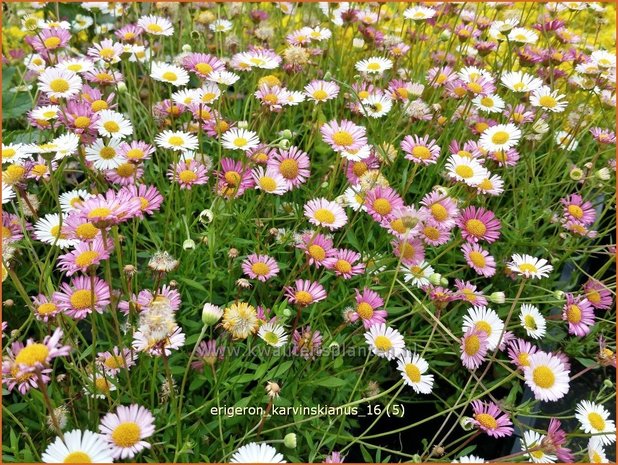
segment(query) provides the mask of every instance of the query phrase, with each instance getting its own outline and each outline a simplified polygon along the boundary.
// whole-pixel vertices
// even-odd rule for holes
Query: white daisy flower
[[[262,325],[258,331],[258,336],[263,340],[269,345],[273,347],[280,347],[284,345],[288,340],[288,336],[285,332],[284,328],[280,324],[269,322]]]
[[[56,105],[46,105],[33,109],[30,115],[34,120],[41,121],[49,121],[53,120],[57,118],[60,112],[60,107]],[[3,154],[3,160],[4,158],[4,152]]]
[[[309,28],[310,27],[305,28],[310,39],[316,41],[322,41],[327,40],[333,35],[329,29],[323,28],[319,26],[315,26],[317,27]]]
[[[567,151],[573,151],[577,149],[579,142],[574,139],[574,132],[560,131],[556,135],[556,141],[561,148]]]
[[[38,54],[31,54],[24,57],[23,61],[27,69],[33,71],[37,73],[41,73],[42,71],[46,69],[46,61]]]
[[[147,33],[155,35],[169,36],[173,35],[174,30],[172,24],[169,20],[165,18],[152,15],[148,15],[140,17],[137,24]]]
[[[404,10],[403,15],[405,19],[413,20],[413,21],[429,19],[435,16],[436,12],[434,9],[422,6],[415,6]]]
[[[541,443],[545,436],[531,430],[525,431],[521,442],[522,450],[527,452],[523,456],[529,458],[531,462],[538,463],[555,463],[557,460],[557,456],[544,452]]]
[[[516,145],[521,137],[521,130],[511,123],[500,124],[487,128],[482,134],[479,141],[479,145],[484,149],[490,151],[508,150]]]
[[[462,332],[465,333],[472,328],[479,331],[484,331],[487,336],[487,346],[488,350],[493,350],[497,348],[504,330],[504,323],[495,311],[488,307],[482,306],[475,306],[468,310],[468,314],[463,319]]]
[[[364,204],[364,198],[362,194],[362,189],[358,186],[350,186],[344,191],[343,195],[343,199],[345,206],[351,207],[355,211],[366,211],[366,207]]]
[[[239,448],[232,456],[229,463],[286,463],[282,454],[278,453],[274,447],[264,443],[249,443]]]
[[[424,374],[428,371],[429,367],[428,363],[418,354],[405,350],[398,360],[398,368],[405,383],[412,387],[416,393],[427,394],[431,393],[433,388],[434,376],[430,374]]]
[[[531,75],[520,71],[510,71],[502,74],[501,79],[502,84],[510,90],[514,92],[530,92],[540,88],[543,84],[542,80]]]
[[[535,44],[538,40],[539,36],[535,31],[525,28],[519,27],[514,27],[508,35],[508,39],[514,42],[528,44]]]
[[[177,91],[172,94],[172,100],[179,105],[183,105],[187,106],[195,103],[199,103],[202,93],[200,89],[183,89],[178,91]]]
[[[68,133],[54,139],[51,143],[55,145],[54,153],[55,152],[54,160],[59,160],[72,155],[76,153],[78,149],[80,142],[80,137],[73,133]]]
[[[90,60],[82,58],[71,58],[58,63],[55,68],[69,71],[75,73],[85,73],[94,69],[94,63]]]
[[[374,94],[360,101],[362,102],[361,111],[367,116],[373,118],[379,118],[387,114],[391,110],[393,101],[385,95]]]
[[[240,150],[247,151],[258,146],[260,143],[256,132],[246,129],[232,128],[224,133],[222,137],[222,143],[223,147],[232,150]]]
[[[59,436],[47,447],[41,458],[44,463],[112,463],[113,459],[111,450],[108,444],[102,438],[99,434],[89,431],[72,430],[72,431],[64,433],[64,442]]]
[[[539,107],[547,111],[554,112],[562,112],[567,108],[567,103],[563,94],[559,94],[555,89],[553,92],[549,86],[541,86],[541,87],[533,91],[530,97],[530,104],[535,107]]]
[[[422,261],[421,263],[408,267],[404,272],[404,281],[409,283],[414,286],[420,288],[430,284],[429,277],[434,273],[434,269],[430,266],[428,262]]]
[[[492,113],[499,112],[503,111],[505,107],[505,103],[503,99],[497,95],[491,95],[483,96],[479,95],[473,99],[473,103],[476,108],[480,110],[488,113]]]
[[[16,196],[14,189],[9,185],[2,181],[2,204],[8,203],[11,200]]]
[[[94,143],[86,148],[86,160],[92,162],[94,167],[99,170],[106,170],[116,168],[126,161],[126,159],[119,155],[119,148],[122,142],[120,140],[111,138],[108,142],[102,139],[96,139]]]
[[[511,261],[507,264],[510,270],[527,278],[533,278],[540,279],[538,278],[548,277],[553,269],[553,266],[548,264],[548,261],[544,259],[539,259],[526,254],[521,255],[519,254],[512,254]]]
[[[209,29],[214,32],[222,33],[223,32],[227,32],[231,30],[233,26],[233,24],[231,21],[223,19],[219,19],[214,21],[209,25]]]
[[[470,158],[457,155],[451,155],[447,161],[446,165],[447,175],[452,179],[465,183],[470,186],[476,186],[484,180],[489,177],[490,173],[475,159]]]
[[[123,138],[132,134],[133,132],[133,128],[131,122],[120,113],[113,110],[105,109],[98,112],[99,117],[96,126],[101,136],[115,138]]]
[[[82,87],[82,80],[77,74],[66,70],[54,68],[47,68],[38,76],[39,89],[50,97],[53,98],[69,98],[74,96],[79,93]]]
[[[604,50],[597,50],[592,53],[590,57],[593,63],[594,63],[601,68],[616,68],[616,58],[615,54],[610,53]]]
[[[77,207],[84,201],[94,196],[83,189],[76,189],[71,191],[61,194],[59,198],[59,202],[63,213],[69,213],[72,211],[77,211]]]
[[[176,151],[189,151],[198,149],[198,140],[196,136],[186,132],[165,130],[155,137],[155,141],[158,146]]]
[[[488,462],[484,459],[478,456],[472,455],[466,455],[468,456],[463,456],[458,459],[453,461],[452,463],[484,463]]]
[[[520,319],[521,325],[526,331],[527,335],[535,339],[540,339],[546,334],[546,321],[536,306],[528,304],[522,304],[520,311]]]
[[[367,158],[371,155],[371,151],[372,149],[370,145],[364,145],[358,149],[348,150],[343,149],[338,154],[343,158],[352,161],[360,161]]]
[[[466,66],[457,73],[458,77],[466,83],[477,81],[481,78],[491,81],[495,78],[487,71],[483,69],[479,68],[475,66]]]
[[[17,143],[10,143],[6,145],[3,143],[1,152],[2,164],[8,164],[19,163],[30,158],[31,158],[31,151],[28,145]]]
[[[154,79],[161,82],[169,83],[175,86],[182,86],[188,83],[190,78],[188,72],[184,69],[175,65],[162,62],[153,62],[152,64],[150,76]]]
[[[593,434],[596,439],[603,445],[610,445],[616,441],[616,427],[614,421],[609,420],[610,412],[601,405],[587,400],[582,400],[577,404],[575,417],[580,423],[584,432],[588,434]]]
[[[49,244],[54,244],[63,249],[74,246],[80,241],[76,240],[66,239],[67,235],[62,231],[60,218],[59,214],[51,213],[53,214],[48,214],[38,220],[34,226],[34,235],[37,240]]]
[[[369,74],[380,74],[387,70],[392,68],[393,64],[391,60],[383,57],[371,57],[371,58],[358,61],[355,65],[355,69],[361,72]]]
[[[560,358],[552,354],[540,351],[533,354],[528,355],[528,365],[523,367],[525,382],[532,390],[536,399],[544,401],[555,401],[563,397],[569,390],[569,372]]]
[[[591,463],[610,463],[606,455],[604,450],[602,441],[597,438],[596,436],[592,436],[589,440],[588,445],[588,456]]]
[[[295,106],[304,101],[305,101],[305,95],[303,92],[297,91],[288,91],[286,96],[286,100],[285,105],[291,106]]]
[[[209,74],[206,80],[220,84],[230,86],[237,82],[240,78],[240,76],[232,72],[223,70],[217,70],[219,71],[214,71]]]
[[[365,334],[366,343],[371,347],[372,352],[377,356],[392,360],[402,354],[405,344],[403,336],[395,329],[389,327],[382,323],[372,325]]]

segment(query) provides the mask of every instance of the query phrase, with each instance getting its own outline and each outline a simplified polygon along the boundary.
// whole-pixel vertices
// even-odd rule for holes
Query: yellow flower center
[[[407,99],[409,95],[409,93],[407,89],[402,87],[400,87],[396,89],[396,93],[400,96],[405,99]]]
[[[76,118],[75,117],[74,124],[77,128],[82,129],[87,127],[90,125],[91,119],[88,117],[84,116],[80,116]]]
[[[591,463],[602,463],[602,458],[599,453],[596,450],[592,452],[591,461]]]
[[[308,247],[308,251],[310,256],[314,259],[320,261],[324,259],[326,255],[326,252],[324,248],[318,245],[314,244]]]
[[[322,208],[323,209],[318,209],[314,214],[314,218],[318,220],[318,222],[328,224],[333,224],[335,221],[335,216],[330,210]]]
[[[543,365],[536,367],[533,371],[533,379],[534,383],[544,389],[548,389],[552,387],[555,383],[555,376],[552,370],[548,366]]]
[[[117,132],[120,130],[120,126],[114,121],[108,121],[104,123],[103,126],[108,132],[113,133]]]
[[[349,273],[352,269],[352,265],[348,261],[340,259],[335,263],[334,267],[337,271],[343,274]]]
[[[63,462],[64,463],[93,463],[92,459],[91,458],[87,453],[80,451],[76,451],[69,453],[65,458]]]
[[[423,234],[430,240],[434,241],[439,240],[440,236],[440,231],[436,228],[432,226],[426,226],[423,230]]]
[[[67,66],[67,69],[73,72],[77,72],[81,71],[83,67],[82,66],[80,63],[74,63]]]
[[[524,320],[524,324],[527,329],[535,330],[537,329],[537,325],[535,320],[533,316],[528,314],[529,315],[525,315]]]
[[[480,100],[481,105],[490,108],[494,106],[494,102],[492,98],[488,97],[485,97]]]
[[[438,221],[443,221],[447,219],[448,217],[448,212],[446,208],[442,205],[438,203],[434,203],[430,208],[433,217]]]
[[[413,383],[417,383],[421,381],[421,375],[420,371],[416,365],[409,363],[405,365],[405,372],[408,377]]]
[[[469,253],[469,258],[472,263],[476,266],[480,268],[481,268],[485,267],[486,263],[486,259],[482,253],[475,251],[473,251]]]
[[[374,210],[378,213],[383,216],[388,215],[392,210],[392,206],[389,200],[385,198],[379,198],[374,201],[373,206]]]
[[[95,387],[97,391],[108,392],[109,392],[110,388],[110,383],[103,377],[97,377],[95,380]]]
[[[431,153],[429,149],[427,147],[423,146],[415,146],[412,151],[412,155],[417,158],[422,159],[428,159],[431,157]]]
[[[44,44],[47,49],[54,49],[58,47],[61,43],[61,39],[58,37],[54,36],[48,38],[44,40]]]
[[[25,168],[20,165],[10,165],[4,173],[3,180],[8,184],[14,184],[22,179],[26,172]]]
[[[93,239],[98,234],[99,230],[95,226],[90,223],[84,223],[76,227],[76,235],[79,239],[84,240]]]
[[[588,414],[588,419],[591,425],[595,430],[600,431],[604,431],[606,426],[606,424],[604,420],[601,415],[595,412],[592,412]]]
[[[481,346],[479,337],[476,335],[471,335],[465,339],[464,346],[464,352],[469,356],[473,356],[479,351]]]
[[[165,80],[173,82],[177,80],[178,78],[178,77],[175,72],[169,71],[167,71],[162,74],[162,78]]]
[[[112,440],[116,446],[123,448],[127,448],[133,446],[139,442],[141,438],[141,429],[139,425],[134,422],[123,422],[114,429],[111,436]]]
[[[486,233],[487,229],[486,225],[481,221],[477,219],[469,219],[466,223],[466,229],[468,233],[476,237],[482,237]]]
[[[61,233],[61,229],[59,225],[56,225],[51,228],[50,233],[53,237],[60,239],[62,239],[66,237],[66,236],[62,231]]]
[[[518,82],[514,84],[512,86],[514,90],[520,92],[526,89],[524,82]]]
[[[227,171],[225,175],[225,179],[228,184],[232,186],[236,186],[240,183],[241,179],[241,177],[239,173],[235,171]]]
[[[539,102],[542,107],[550,108],[554,108],[557,104],[557,100],[551,96],[544,96],[540,97]]]
[[[568,212],[574,217],[578,219],[580,219],[583,217],[584,213],[582,208],[576,205],[570,204],[567,208]]]
[[[150,23],[146,28],[149,32],[154,33],[159,33],[163,32],[163,28],[157,24],[155,23]]]
[[[99,51],[99,55],[105,60],[109,60],[113,58],[115,54],[114,50],[111,48],[104,48]]]
[[[364,320],[372,318],[373,314],[374,314],[374,310],[372,306],[366,302],[362,302],[360,303],[359,303],[356,309],[356,313]]]
[[[600,294],[596,289],[591,289],[586,292],[586,297],[591,303],[596,304],[600,303],[601,299],[601,295]]]
[[[98,72],[96,76],[97,79],[102,82],[108,82],[113,80],[113,76],[111,74],[104,72]]]
[[[465,179],[471,178],[474,174],[474,173],[473,169],[469,166],[465,165],[458,165],[455,169],[455,173],[461,177]]]
[[[314,300],[312,296],[309,292],[302,290],[300,290],[295,293],[295,300],[301,305],[308,305],[314,301],[312,300]]]
[[[106,146],[100,150],[99,155],[102,159],[108,160],[114,158],[116,154],[116,150],[112,147]]]
[[[339,131],[334,133],[332,137],[335,144],[346,147],[352,145],[353,141],[353,137],[352,136],[349,132],[345,131]]]
[[[272,105],[276,104],[278,101],[278,99],[276,95],[272,93],[268,93],[270,94],[267,94],[262,97],[265,102]]]
[[[579,306],[574,304],[571,304],[567,309],[567,318],[570,323],[577,324],[581,322],[582,318],[582,312]]]
[[[125,162],[116,168],[116,174],[121,177],[124,178],[129,178],[133,176],[136,170],[136,166],[133,163]]]
[[[70,86],[69,87],[69,83],[66,79],[58,78],[53,80],[48,84],[50,88],[53,92],[58,93],[63,93],[69,90]]]
[[[491,328],[490,324],[485,321],[480,321],[475,324],[475,328],[476,330],[485,332],[488,336],[490,336],[492,332],[492,328]]]
[[[374,343],[377,349],[381,351],[387,351],[391,349],[392,349],[393,345],[390,339],[384,335],[380,335],[375,338]]]
[[[73,293],[70,298],[70,302],[73,308],[80,310],[90,308],[94,301],[96,304],[96,298],[94,294],[91,290],[81,289],[83,290],[78,290]]]
[[[19,365],[26,365],[30,367],[45,363],[49,354],[49,350],[47,346],[43,344],[39,343],[35,343],[29,345],[25,347],[16,355],[15,359],[15,363]]]
[[[108,105],[106,101],[102,100],[94,100],[96,101],[92,102],[91,107],[92,111],[97,112],[108,108]]]
[[[270,271],[270,268],[266,263],[262,262],[256,262],[258,263],[254,263],[251,267],[251,271],[252,269],[253,273],[259,276],[263,276],[267,275]]]
[[[37,176],[44,176],[48,171],[48,169],[46,165],[42,164],[37,164],[31,169],[32,173]]]
[[[482,87],[479,83],[475,82],[471,82],[467,84],[467,89],[471,92],[475,94],[477,94],[481,92],[483,88]]]
[[[182,146],[184,144],[184,140],[182,137],[178,136],[173,136],[168,139],[168,143],[173,146],[176,147]]]
[[[123,357],[113,355],[105,359],[104,364],[107,368],[114,369],[116,369],[121,368],[125,366],[125,363]]]
[[[137,160],[141,160],[144,156],[145,155],[143,150],[135,148],[136,149],[130,149],[130,150],[126,152],[126,156],[128,159]]]
[[[498,425],[496,419],[491,415],[484,413],[480,413],[475,415],[475,419],[477,420],[479,424],[487,429],[496,429]]]
[[[195,65],[194,69],[198,72],[203,75],[207,75],[213,71],[213,69],[211,65],[207,63],[199,63]]]
[[[2,150],[2,156],[6,159],[13,158],[16,152],[15,149],[9,148],[5,148],[7,149]]]
[[[324,100],[328,97],[328,93],[322,89],[319,89],[313,92],[313,97],[317,100]]]
[[[376,71],[380,70],[380,64],[375,62],[367,64],[367,69],[371,70],[372,71]]]
[[[352,170],[354,174],[358,177],[362,176],[368,169],[367,164],[361,161],[358,161],[353,164]]]
[[[491,141],[495,144],[501,145],[506,143],[509,139],[509,134],[505,131],[498,131],[492,136]]]
[[[109,208],[104,207],[100,207],[92,210],[88,213],[87,217],[91,219],[94,218],[106,217],[110,215],[112,212]]]
[[[521,366],[529,366],[529,354],[525,352],[521,352],[518,356],[518,361]]]
[[[390,222],[390,225],[393,230],[401,234],[404,234],[407,230],[406,226],[401,218],[397,218]]]
[[[299,172],[298,162],[293,159],[284,159],[279,166],[279,171],[281,175],[285,178],[289,180],[295,179]]]
[[[405,259],[409,260],[413,258],[415,254],[415,250],[416,250],[414,246],[407,242],[404,242],[400,247],[400,256]]]
[[[197,178],[197,174],[194,172],[190,170],[183,170],[178,175],[181,182],[189,184],[194,182]]]
[[[277,188],[277,183],[274,178],[268,176],[264,176],[259,179],[259,184],[262,189],[267,192],[272,192],[276,190]]]
[[[537,267],[529,263],[523,263],[518,266],[519,270],[523,273],[535,273],[538,271]]]
[[[99,253],[95,251],[85,251],[78,255],[75,259],[75,264],[80,267],[85,268],[89,266],[99,257]]]
[[[244,147],[247,143],[248,142],[246,138],[240,137],[238,137],[234,139],[233,144],[234,146],[239,147]]]
[[[211,103],[217,96],[218,95],[212,92],[206,92],[202,97],[202,101],[206,103]]]
[[[491,190],[493,187],[493,185],[489,179],[486,178],[478,184],[478,187],[484,190]]]

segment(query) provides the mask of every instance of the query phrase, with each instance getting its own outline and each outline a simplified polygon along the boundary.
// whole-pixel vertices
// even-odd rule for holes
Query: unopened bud
[[[435,286],[441,285],[440,284],[442,278],[442,275],[439,273],[432,273],[429,277],[429,282]]]
[[[135,266],[129,264],[124,266],[123,270],[126,275],[130,277],[136,274],[136,270]]]
[[[205,326],[211,326],[215,324],[219,321],[223,314],[223,310],[219,307],[209,303],[205,303],[203,307],[202,314],[202,321]]]
[[[237,124],[238,128],[243,129],[247,129],[249,125],[248,126],[248,122],[243,120],[244,121],[239,121]]]
[[[192,49],[191,45],[187,44],[184,44],[182,47],[182,51],[185,53],[189,53],[193,50]]]
[[[198,217],[199,221],[205,224],[212,222],[214,215],[211,209],[205,209],[200,213]]]
[[[489,298],[492,303],[501,304],[505,303],[505,296],[504,292],[495,292],[491,294],[490,294]]]
[[[230,258],[234,258],[238,257],[239,252],[238,251],[236,248],[230,248],[228,251],[228,257]]]
[[[297,437],[295,433],[288,433],[284,438],[283,442],[284,442],[285,447],[292,449],[296,448],[297,444]]]
[[[560,290],[557,290],[553,292],[553,295],[556,300],[564,300],[565,294],[564,292]]]
[[[603,383],[606,388],[610,389],[614,389],[614,384],[611,380],[606,378]]]
[[[4,307],[12,307],[14,305],[14,301],[12,299],[8,299],[4,301],[3,304]]]
[[[279,143],[279,148],[285,149],[284,150],[289,148],[290,146],[290,141],[287,139],[282,139]]]
[[[196,245],[194,241],[191,239],[186,239],[183,243],[183,249],[186,250],[190,250],[195,249]]]
[[[569,175],[572,180],[578,181],[584,178],[584,173],[582,169],[578,167],[574,167],[570,170]]]
[[[285,308],[282,313],[285,318],[288,318],[292,316],[292,312],[291,309],[287,308]]]
[[[362,38],[354,38],[352,44],[354,48],[361,48],[364,46],[365,42]]]
[[[286,129],[281,132],[281,137],[284,139],[291,139],[293,136],[292,132],[288,129]]]
[[[119,93],[122,94],[126,93],[127,91],[127,85],[123,82],[122,81],[117,83],[117,88]]]
[[[449,283],[448,279],[444,277],[442,277],[440,281],[440,285],[444,287],[447,287]]]
[[[610,179],[611,179],[611,173],[609,169],[607,168],[601,168],[601,169],[596,172],[595,172],[594,176],[598,179],[602,181],[606,181]]]

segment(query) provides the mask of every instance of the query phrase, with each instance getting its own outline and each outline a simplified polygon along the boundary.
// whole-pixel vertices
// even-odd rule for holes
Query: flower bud
[[[448,279],[443,277],[442,277],[440,281],[440,285],[444,287],[447,287],[449,283]]]
[[[493,303],[499,304],[503,304],[505,301],[505,296],[504,292],[493,292],[489,297],[490,301]]]
[[[292,449],[296,448],[297,442],[297,437],[295,433],[288,433],[284,438],[283,442],[284,442],[285,447]]]
[[[606,378],[603,382],[604,386],[609,389],[614,389],[614,385],[612,381],[611,380]]]
[[[288,129],[286,129],[281,132],[281,137],[284,139],[291,139],[293,136],[292,132]]]
[[[203,307],[202,314],[202,321],[205,326],[211,326],[215,324],[219,321],[223,314],[223,310],[221,308],[210,303],[206,303]]]
[[[190,53],[192,50],[192,48],[190,44],[184,44],[182,47],[182,51],[185,53]]]
[[[473,419],[470,417],[465,416],[461,418],[459,423],[460,423],[461,428],[465,431],[471,431],[474,427]]]
[[[445,30],[440,34],[439,39],[442,42],[447,42],[450,38],[452,35],[451,31]]]
[[[361,48],[364,46],[365,42],[362,38],[354,38],[352,44],[354,48]]]
[[[610,179],[611,179],[611,174],[609,169],[605,167],[604,167],[595,172],[594,176],[598,179],[602,181],[606,181]]]
[[[119,93],[122,94],[126,93],[127,91],[127,87],[125,83],[125,82],[122,81],[117,83],[117,88]]]
[[[205,209],[199,214],[198,218],[201,223],[206,224],[212,222],[214,215],[211,209]]]
[[[183,243],[183,249],[186,250],[191,250],[195,249],[196,245],[194,241],[192,239],[188,238]]]
[[[280,141],[278,145],[279,145],[280,148],[284,149],[284,150],[289,148],[290,146],[290,141],[286,139],[284,139]]]
[[[574,167],[570,170],[569,175],[569,177],[573,180],[575,181],[579,181],[583,179],[584,175],[584,173],[582,169],[578,167]]]
[[[249,125],[248,126],[248,122],[243,120],[244,121],[239,121],[237,125],[239,129],[247,129]]]
[[[564,300],[565,294],[564,292],[560,290],[555,290],[557,291],[554,291],[553,295],[556,300]]]
[[[442,275],[439,273],[432,273],[429,277],[429,282],[435,286],[439,286],[442,278]]]
[[[288,318],[292,316],[292,312],[291,309],[287,308],[285,308],[282,313],[285,318]]]

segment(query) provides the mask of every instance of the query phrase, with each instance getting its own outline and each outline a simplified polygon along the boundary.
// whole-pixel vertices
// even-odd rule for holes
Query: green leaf
[[[325,378],[311,382],[310,384],[325,387],[340,387],[346,385],[346,381],[342,379],[334,377],[327,377],[329,378]]]
[[[361,444],[360,447],[361,452],[364,460],[368,463],[372,463],[374,462],[373,458],[369,452],[367,450],[364,445]]]
[[[2,105],[3,109],[2,119],[4,120],[18,118],[32,108],[32,101],[31,96],[27,93],[8,94],[3,93]]]

